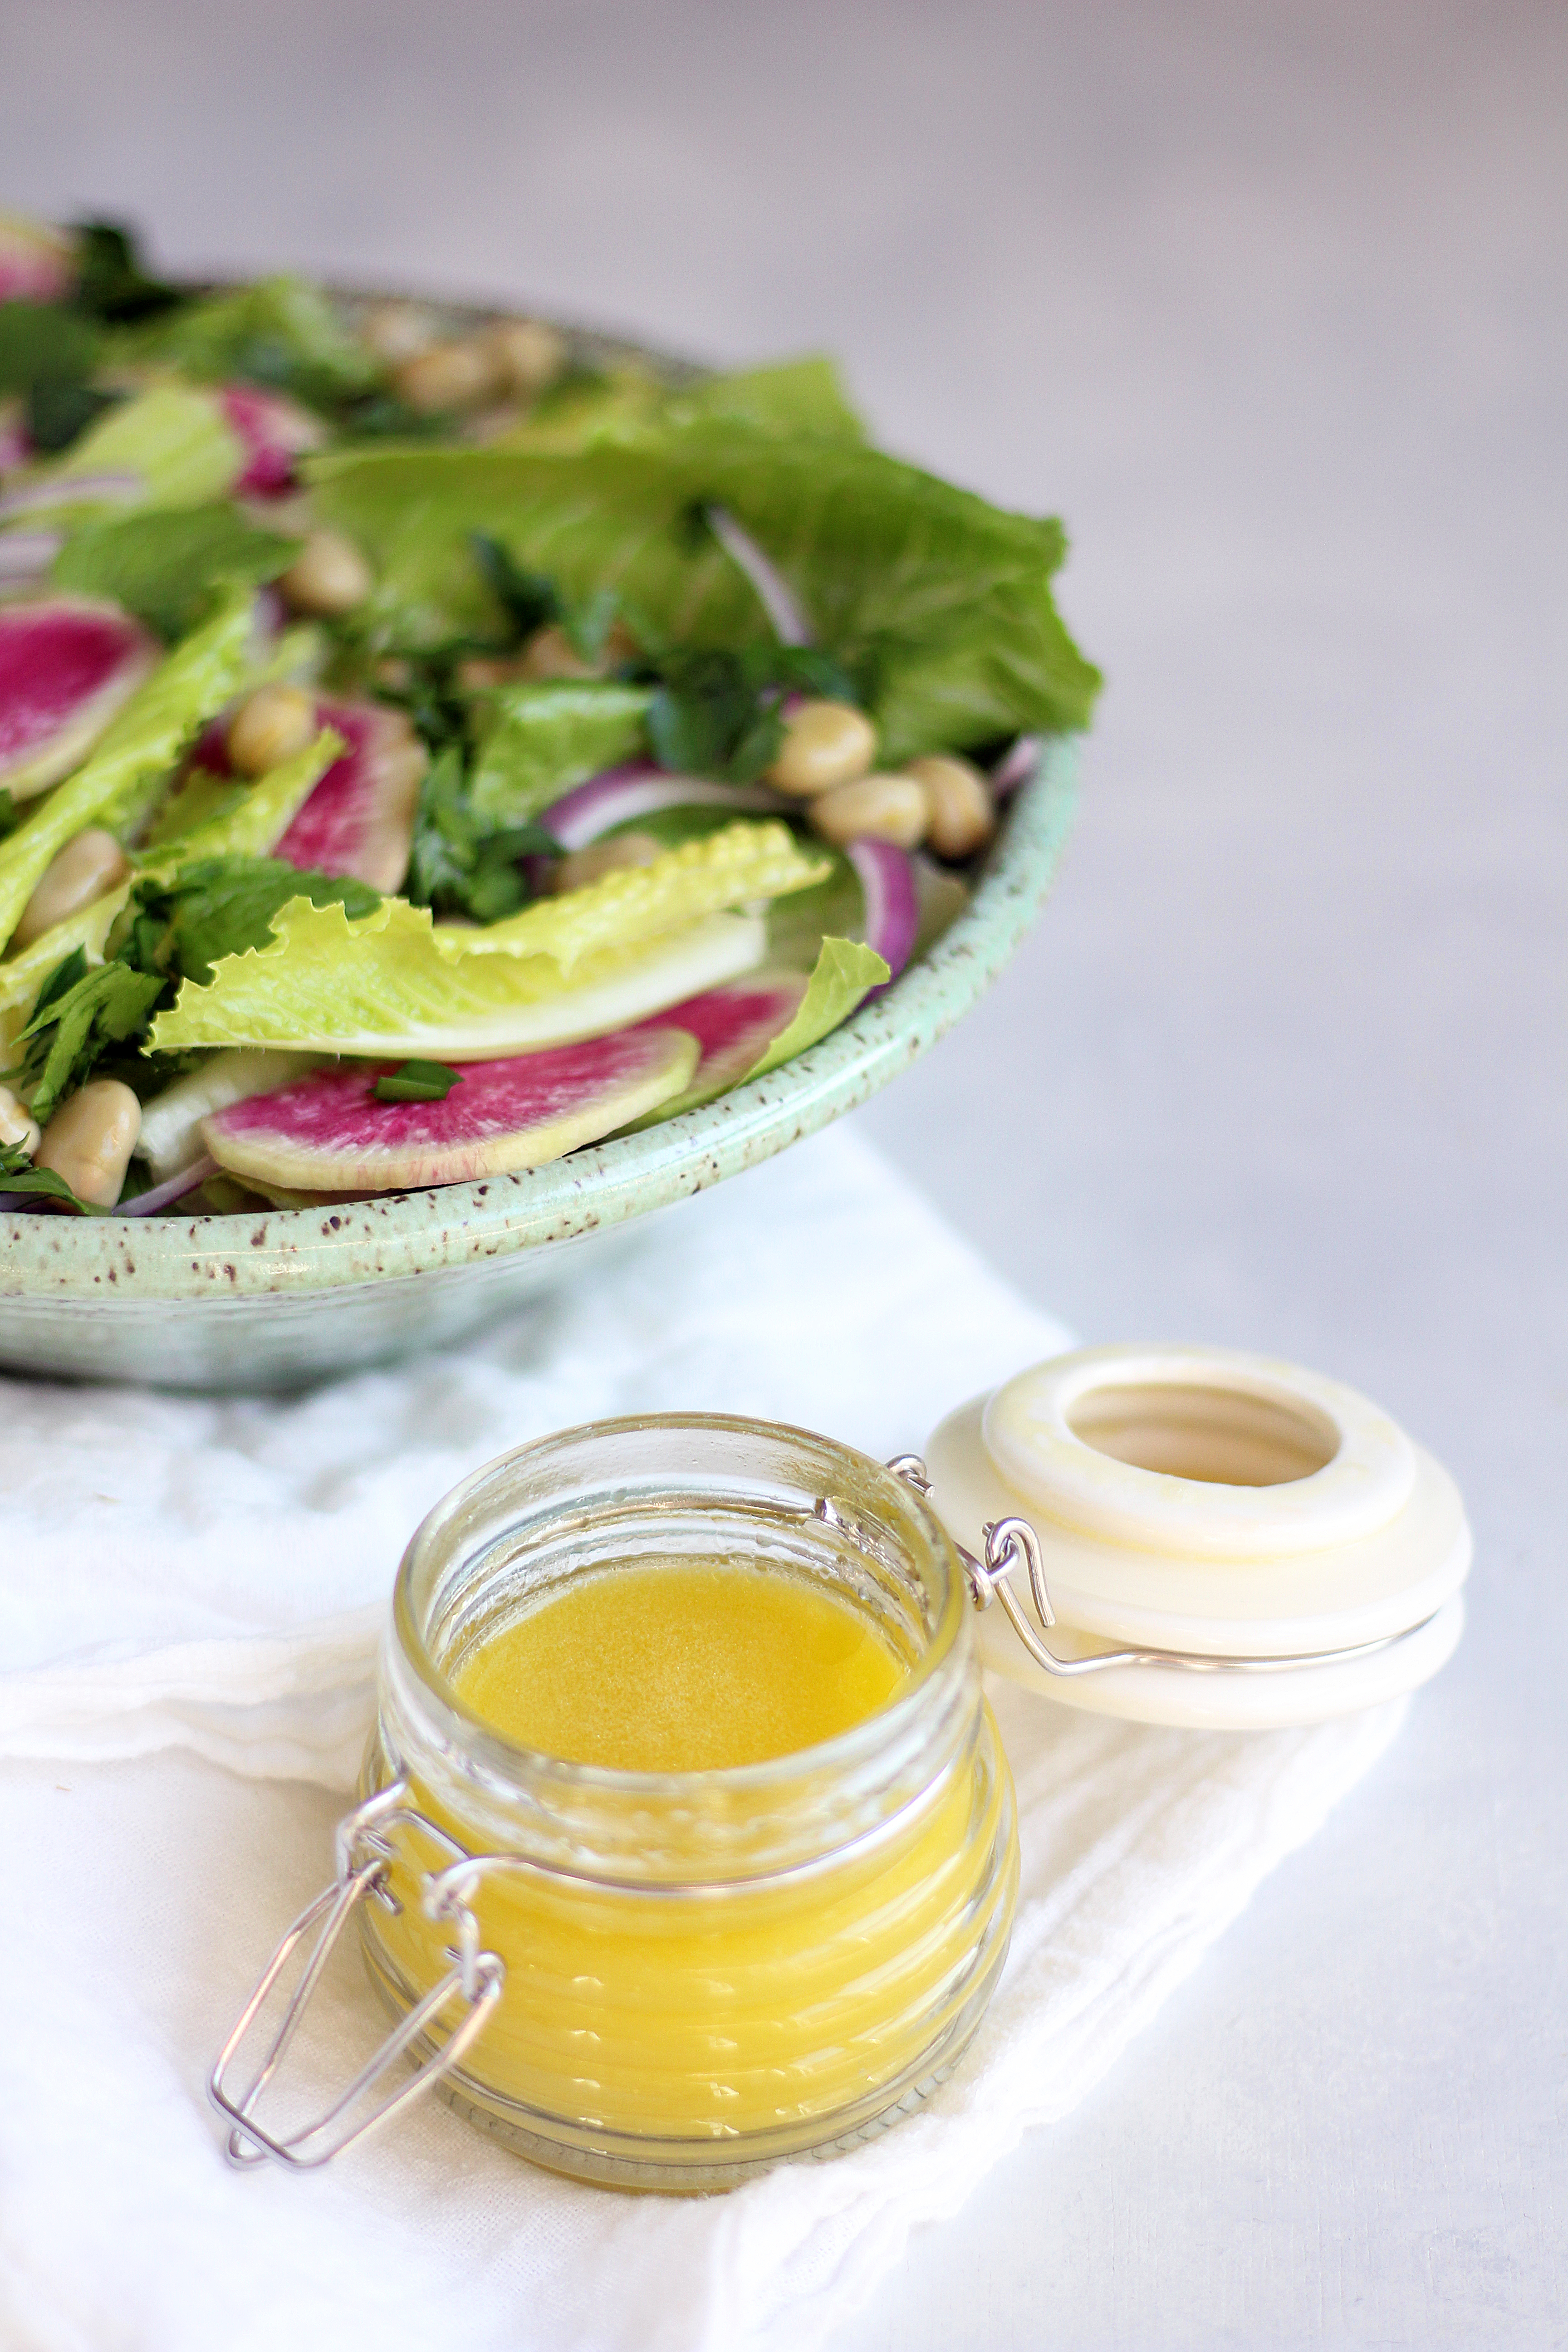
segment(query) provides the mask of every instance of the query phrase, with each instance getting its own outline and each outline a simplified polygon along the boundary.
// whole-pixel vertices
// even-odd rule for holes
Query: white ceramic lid
[[[1063,1658],[1113,1645],[1237,1659],[1318,1654],[1297,1668],[1209,1671],[1144,1663],[1062,1679],[1037,1664],[998,1606],[981,1615],[982,1648],[987,1664],[1068,1704],[1142,1719],[1241,1727],[1314,1720],[1412,1688],[1446,1661],[1458,1637],[1471,1542],[1458,1493],[1443,1469],[1371,1402],[1342,1384],[1276,1360],[1211,1348],[1120,1347],[1080,1350],[1033,1368],[947,1417],[926,1447],[934,1504],[958,1541],[980,1555],[986,1523],[1018,1517],[1034,1528],[1056,1625],[1048,1635],[1019,1575],[1012,1582],[1037,1633]]]

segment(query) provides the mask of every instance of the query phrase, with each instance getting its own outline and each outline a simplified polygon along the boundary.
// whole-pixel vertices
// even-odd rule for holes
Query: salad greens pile
[[[336,299],[287,277],[203,292],[164,284],[116,225],[63,230],[0,216],[0,1193],[19,1207],[217,1213],[497,1173],[703,1101],[818,1042],[949,919],[995,820],[993,776],[1023,737],[1086,726],[1099,683],[1054,608],[1061,526],[1004,511],[871,446],[830,362],[817,357],[718,376],[668,373],[535,322]],[[508,1065],[481,1089],[463,1080],[478,1063]]]

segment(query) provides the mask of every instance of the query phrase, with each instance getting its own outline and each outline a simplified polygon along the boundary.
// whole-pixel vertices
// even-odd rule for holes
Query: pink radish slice
[[[806,976],[789,972],[763,972],[702,992],[637,1025],[643,1029],[675,1027],[697,1038],[701,1058],[679,1100],[660,1107],[668,1114],[699,1103],[735,1084],[761,1057],[771,1042],[792,1021],[806,991]]]
[[[889,965],[890,978],[896,978],[909,961],[919,929],[920,911],[914,868],[908,853],[890,843],[866,838],[849,844],[846,853],[861,882],[865,904],[863,939]]]
[[[736,787],[703,779],[674,775],[649,763],[634,762],[605,772],[583,782],[541,814],[539,823],[568,851],[584,846],[635,818],[672,807],[706,804],[731,807],[738,814],[799,813],[799,806],[761,787]]]
[[[0,784],[18,799],[42,792],[79,762],[160,658],[159,644],[117,606],[94,600],[63,596],[0,607]]]
[[[13,218],[0,218],[0,301],[22,301],[47,305],[59,300],[69,290],[77,273],[75,256],[68,239],[44,226]]]
[[[467,1066],[445,1101],[382,1103],[374,1097],[375,1080],[391,1065],[322,1071],[276,1092],[238,1102],[203,1121],[203,1141],[222,1168],[281,1187],[318,1192],[374,1192],[455,1183],[544,1164],[640,1117],[685,1087],[700,1056],[698,1040],[681,1030],[629,1029],[581,1043]]]
[[[318,725],[337,730],[349,747],[317,783],[271,854],[301,870],[357,878],[384,894],[396,891],[406,872],[419,789],[426,765],[426,752],[402,713],[382,706],[321,698],[316,704]],[[229,716],[205,729],[189,757],[188,768],[223,776],[233,774],[226,741]]]
[[[0,475],[26,462],[31,453],[31,445],[18,414],[0,415]]]
[[[282,496],[295,487],[298,457],[319,446],[325,436],[318,421],[291,399],[246,384],[225,385],[220,394],[225,419],[245,446],[247,467],[233,488],[235,496],[266,499]]]

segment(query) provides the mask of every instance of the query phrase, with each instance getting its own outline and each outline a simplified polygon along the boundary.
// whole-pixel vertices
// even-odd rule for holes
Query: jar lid
[[[1004,1607],[983,1614],[980,1644],[987,1664],[1067,1704],[1142,1720],[1243,1728],[1315,1721],[1413,1688],[1446,1662],[1459,1636],[1471,1540],[1458,1493],[1445,1470],[1374,1404],[1347,1386],[1283,1362],[1218,1348],[1124,1346],[1079,1350],[1032,1368],[947,1416],[929,1442],[925,1458],[932,1502],[955,1539],[986,1567]],[[1027,1570],[997,1585],[1002,1557]]]

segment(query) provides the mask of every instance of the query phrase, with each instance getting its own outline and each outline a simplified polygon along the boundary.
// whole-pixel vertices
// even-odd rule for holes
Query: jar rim
[[[766,1790],[795,1772],[850,1772],[902,1727],[952,1658],[968,1621],[968,1588],[952,1538],[924,1496],[877,1458],[803,1426],[754,1416],[693,1412],[662,1412],[613,1417],[573,1425],[507,1450],[472,1471],[436,1504],[416,1528],[400,1563],[394,1589],[391,1633],[396,1649],[429,1702],[450,1718],[471,1759],[510,1781],[531,1780],[616,1797],[674,1800],[743,1796]],[[841,1460],[887,1496],[889,1518],[911,1529],[941,1583],[931,1635],[891,1696],[866,1717],[825,1740],[748,1764],[649,1773],[556,1757],[512,1739],[466,1703],[431,1652],[421,1627],[412,1588],[433,1547],[488,1484],[571,1443],[589,1438],[608,1443],[657,1430],[765,1434]]]

